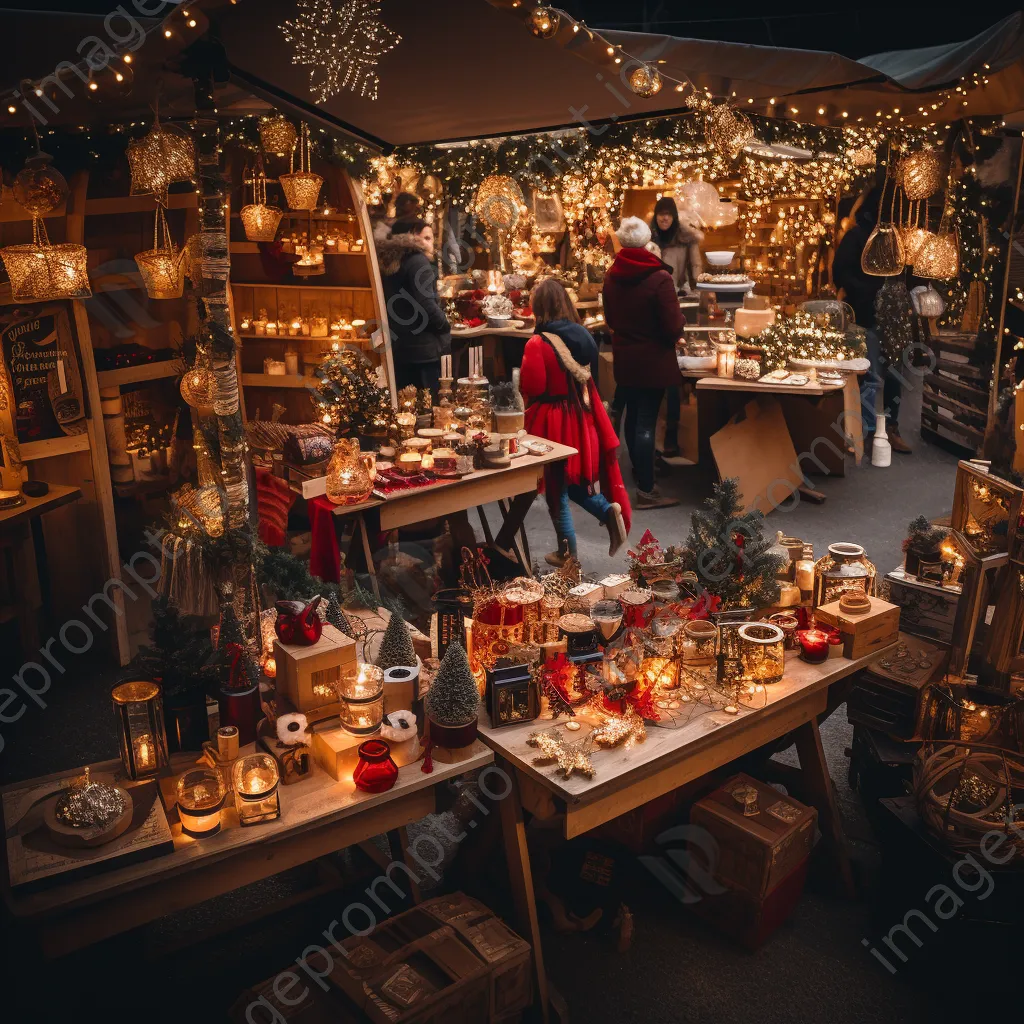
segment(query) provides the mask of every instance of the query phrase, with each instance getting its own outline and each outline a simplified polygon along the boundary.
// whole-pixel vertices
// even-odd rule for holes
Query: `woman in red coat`
[[[637,480],[637,508],[660,508],[678,504],[677,500],[663,497],[654,487],[655,427],[665,388],[682,384],[674,347],[685,325],[670,268],[645,247],[651,239],[651,229],[637,217],[622,219],[617,235],[622,247],[606,274],[603,289],[603,304],[606,323],[612,334],[613,359],[618,398],[625,406],[625,439]]]
[[[570,555],[576,555],[576,541],[570,501],[577,503],[607,527],[610,540],[609,555],[614,555],[625,542],[632,515],[617,460],[618,440],[593,381],[597,371],[598,349],[590,333],[581,325],[574,306],[564,287],[552,278],[534,287],[530,302],[536,318],[537,333],[526,343],[520,373],[520,389],[527,402],[525,425],[529,433],[575,448],[579,454],[545,469],[545,490],[560,549],[545,558],[550,565],[562,565],[566,549]]]

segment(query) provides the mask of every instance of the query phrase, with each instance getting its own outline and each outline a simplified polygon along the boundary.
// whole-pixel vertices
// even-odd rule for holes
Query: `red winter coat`
[[[627,533],[631,525],[631,508],[618,463],[619,440],[611,424],[592,377],[590,368],[577,364],[559,338],[559,351],[541,335],[533,335],[526,344],[520,371],[520,390],[526,400],[525,427],[528,433],[575,448],[578,453],[556,468],[563,473],[566,484],[579,484],[591,490],[596,482],[607,499],[620,505]],[[586,386],[590,408],[579,411],[569,392],[572,378],[580,383],[580,393]],[[559,497],[562,477],[551,481],[546,473],[546,487],[549,504]]]
[[[681,382],[674,344],[682,335],[685,321],[680,308],[670,268],[647,249],[623,247],[606,273],[603,288],[604,317],[612,335],[614,373],[617,384],[633,387],[667,387]]]

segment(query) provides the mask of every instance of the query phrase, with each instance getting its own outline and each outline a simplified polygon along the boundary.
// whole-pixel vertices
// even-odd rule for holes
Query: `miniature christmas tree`
[[[376,367],[361,353],[345,348],[327,354],[317,371],[319,382],[311,397],[321,422],[334,429],[337,437],[347,437],[357,432],[383,437],[394,431],[395,424],[389,389],[380,385]]]
[[[208,632],[191,625],[175,605],[162,596],[153,601],[153,620],[149,632],[151,645],[139,648],[137,664],[139,673],[145,677],[159,678],[165,697],[175,697],[193,690],[211,692],[219,674],[212,662],[213,651]]]
[[[708,592],[721,598],[723,608],[764,607],[775,603],[779,597],[779,585],[775,576],[782,567],[782,559],[769,551],[775,541],[763,533],[763,515],[758,511],[743,512],[737,480],[732,478],[715,485],[713,496],[705,501],[704,508],[692,513],[691,529],[682,558],[682,570],[695,572],[700,583]]]
[[[451,727],[459,727],[471,723],[477,716],[480,700],[477,684],[471,670],[466,652],[459,643],[452,643],[447,649],[425,699],[425,706],[428,717],[439,725]]]
[[[356,638],[352,625],[342,609],[335,593],[330,593],[324,617],[326,622],[349,637]]]
[[[384,670],[400,666],[413,667],[418,663],[408,626],[402,616],[393,610],[382,638],[375,664]]]

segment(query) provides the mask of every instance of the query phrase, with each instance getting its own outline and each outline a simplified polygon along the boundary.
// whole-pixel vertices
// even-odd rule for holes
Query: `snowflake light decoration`
[[[306,66],[310,69],[310,92],[319,103],[347,88],[370,100],[376,100],[379,80],[376,70],[379,58],[394,48],[403,38],[380,22],[381,5],[377,0],[347,0],[336,8],[334,0],[297,0],[295,18],[286,21],[279,26],[287,41],[295,46],[291,63]]]

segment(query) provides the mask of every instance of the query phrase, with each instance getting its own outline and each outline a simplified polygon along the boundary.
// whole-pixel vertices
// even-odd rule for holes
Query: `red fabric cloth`
[[[631,529],[631,507],[618,464],[619,441],[592,378],[587,383],[591,408],[579,416],[569,398],[569,383],[553,347],[541,335],[535,335],[526,342],[520,373],[520,390],[528,404],[525,414],[525,428],[531,434],[575,448],[579,454],[570,457],[564,465],[564,482],[591,487],[597,482],[609,501],[620,505],[627,532]],[[561,401],[537,401],[540,397],[565,399]]]
[[[627,247],[620,250],[605,276],[603,295],[605,321],[612,334],[614,375],[617,384],[633,387],[664,387],[678,385],[681,381],[674,346],[683,332],[685,321],[680,308],[670,268],[646,249]]]
[[[310,573],[327,582],[339,582],[341,561],[334,521],[334,504],[324,495],[309,500],[307,505],[311,528]]]
[[[296,496],[289,487],[286,481],[265,470],[257,469],[256,482],[258,509],[258,533],[261,540],[269,546],[276,547],[284,545],[288,514]]]

